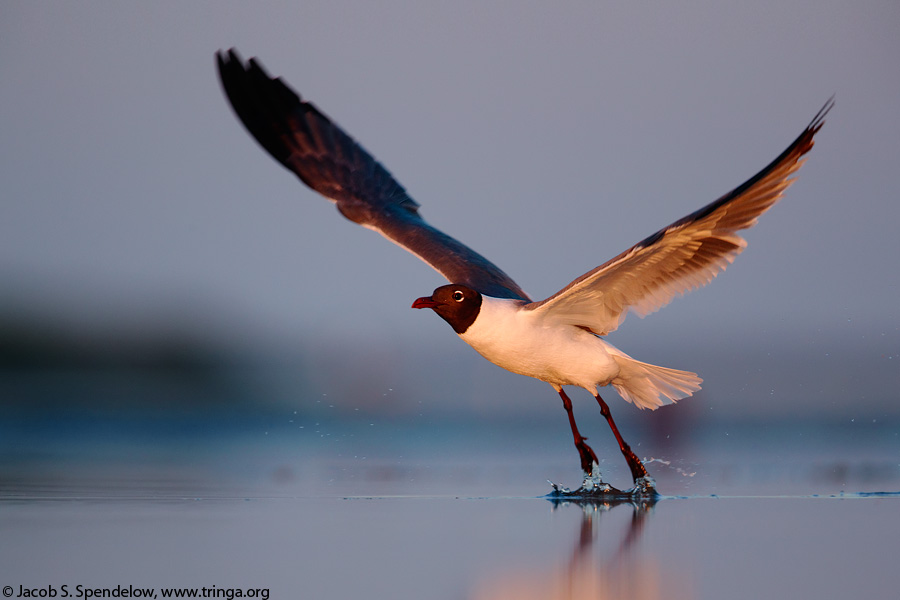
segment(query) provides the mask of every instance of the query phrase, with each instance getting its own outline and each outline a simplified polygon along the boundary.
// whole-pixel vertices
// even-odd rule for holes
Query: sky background
[[[0,13],[0,307],[7,319],[108,341],[142,336],[185,337],[274,366],[266,377],[288,390],[300,381],[346,410],[520,412],[561,416],[556,395],[544,384],[506,373],[475,355],[436,315],[409,309],[411,301],[445,282],[435,272],[389,242],[350,223],[261,150],[234,117],[216,78],[214,52],[232,46],[261,62],[340,124],[386,166],[420,204],[425,219],[495,261],[534,298],[544,298],[644,237],[734,188],[775,158],[801,131],[833,93],[837,100],[795,185],[746,237],[750,246],[719,279],[644,320],[631,316],[609,340],[641,360],[699,372],[707,384],[684,414],[747,417],[824,415],[843,420],[897,417],[900,379],[900,187],[897,141],[900,137],[900,5],[895,0],[712,2],[353,2],[3,2]]]

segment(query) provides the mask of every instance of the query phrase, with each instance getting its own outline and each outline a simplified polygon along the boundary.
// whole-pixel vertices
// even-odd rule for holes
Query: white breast
[[[614,347],[586,330],[573,326],[550,323],[538,312],[521,310],[521,302],[484,296],[480,311],[474,323],[460,337],[488,360],[510,371],[542,380],[555,385],[576,385],[593,391],[599,385],[605,385],[618,374],[619,368],[609,353],[618,353]]]

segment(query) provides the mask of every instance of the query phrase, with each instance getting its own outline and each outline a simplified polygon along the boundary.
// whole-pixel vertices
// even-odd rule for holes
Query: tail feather
[[[658,366],[638,361],[624,354],[613,356],[620,368],[619,375],[610,383],[623,398],[642,409],[647,408],[654,410],[659,407],[687,397],[698,391],[703,380],[695,373]]]

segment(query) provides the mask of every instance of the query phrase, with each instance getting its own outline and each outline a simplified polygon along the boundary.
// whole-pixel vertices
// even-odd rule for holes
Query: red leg
[[[591,447],[584,441],[588,438],[583,437],[579,432],[574,418],[571,401],[561,388],[558,392],[563,402],[564,407],[567,413],[575,444],[580,456],[582,469],[586,475],[591,475],[593,468],[593,464],[598,461],[595,453]]]
[[[623,439],[612,417],[610,410],[608,406],[598,393],[595,397],[599,404],[603,415],[607,421],[629,466],[634,480],[648,476],[646,469],[642,463]]]

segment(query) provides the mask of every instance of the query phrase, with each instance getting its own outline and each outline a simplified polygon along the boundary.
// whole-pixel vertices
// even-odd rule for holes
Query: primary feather
[[[629,310],[642,317],[658,310],[677,296],[707,284],[730,264],[748,244],[737,233],[756,224],[758,217],[774,205],[794,180],[792,176],[804,163],[803,157],[814,145],[813,137],[823,125],[825,116],[834,103],[830,100],[792,144],[777,158],[745,183],[706,206],[660,230],[604,264],[578,278],[560,291],[543,301],[527,304],[526,309],[545,312],[547,316],[560,322],[586,328],[599,335],[604,335],[618,328]]]
[[[310,187],[335,203],[343,216],[382,235],[420,258],[452,282],[462,283],[493,297],[530,300],[517,284],[492,262],[470,248],[428,224],[418,213],[419,206],[385,168],[360,145],[310,102],[305,101],[278,78],[271,78],[257,61],[252,59],[245,64],[234,49],[217,54],[217,63],[223,88],[236,114],[251,134],[266,151]]]

